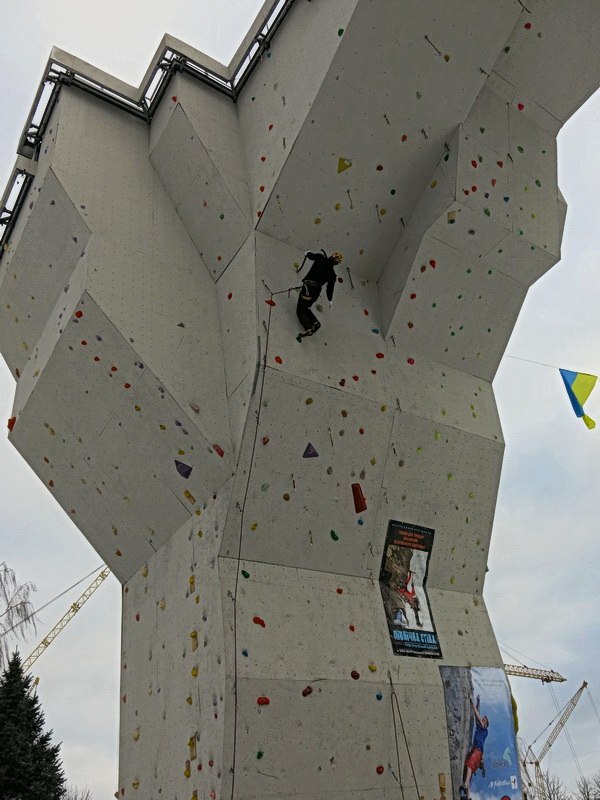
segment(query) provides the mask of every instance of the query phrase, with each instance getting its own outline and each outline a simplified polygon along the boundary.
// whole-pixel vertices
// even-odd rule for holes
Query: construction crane
[[[41,642],[37,646],[23,663],[23,667],[24,671],[29,670],[33,664],[47,648],[84,604],[99,587],[111,572],[108,568],[104,568],[76,601],[72,603],[69,609]]]
[[[504,668],[507,675],[511,675],[520,677],[524,677],[538,679],[542,681],[542,683],[559,682],[564,682],[567,680],[560,674],[552,670],[544,670],[518,665],[504,664]]]
[[[585,680],[560,713],[559,717],[551,732],[537,757],[533,751],[531,744],[527,749],[522,761],[522,765],[530,787],[533,785],[527,769],[527,764],[532,764],[535,768],[535,793],[537,800],[547,800],[547,795],[542,770],[539,764],[543,759],[562,730],[578,702],[584,690],[588,684]]]

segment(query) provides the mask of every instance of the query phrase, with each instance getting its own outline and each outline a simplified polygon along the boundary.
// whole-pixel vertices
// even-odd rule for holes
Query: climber
[[[469,698],[475,717],[475,729],[472,746],[466,757],[465,762],[463,776],[463,783],[460,787],[460,796],[461,800],[469,800],[470,796],[470,783],[473,775],[479,768],[484,774],[484,767],[483,756],[484,744],[488,734],[489,721],[487,716],[480,716],[479,711],[479,698],[476,705],[471,694]]]
[[[306,252],[304,260],[308,259],[314,262],[303,281],[297,305],[297,315],[304,329],[296,338],[300,342],[304,336],[311,336],[321,327],[320,323],[310,308],[319,297],[322,287],[326,284],[326,293],[331,309],[333,300],[333,294],[336,278],[334,266],[342,262],[342,254],[334,251],[329,257],[323,249],[321,253]]]

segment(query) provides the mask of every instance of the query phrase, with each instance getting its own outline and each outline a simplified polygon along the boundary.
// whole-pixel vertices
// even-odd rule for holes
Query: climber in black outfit
[[[328,257],[324,250],[320,253],[306,252],[305,257],[314,262],[303,281],[297,305],[297,315],[304,329],[296,338],[300,342],[304,336],[311,336],[321,327],[320,323],[310,308],[319,297],[322,287],[326,284],[326,293],[331,309],[336,278],[334,266],[342,262],[342,255],[338,252],[334,252]]]

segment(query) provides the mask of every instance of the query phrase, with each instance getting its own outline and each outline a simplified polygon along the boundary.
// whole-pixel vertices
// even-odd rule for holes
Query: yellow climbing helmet
[[[331,253],[331,258],[336,262],[334,263],[339,264],[343,261],[343,257],[341,253],[337,251],[335,251]]]

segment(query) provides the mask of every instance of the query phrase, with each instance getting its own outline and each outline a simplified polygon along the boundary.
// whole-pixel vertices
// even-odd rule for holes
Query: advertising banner
[[[428,564],[433,544],[434,530],[413,524],[389,520],[386,541],[379,580],[389,631],[394,653],[400,655],[441,658],[442,655],[426,591]]]
[[[454,800],[522,800],[522,790],[510,690],[507,678],[502,668],[439,667],[444,686],[449,742],[449,747]]]

